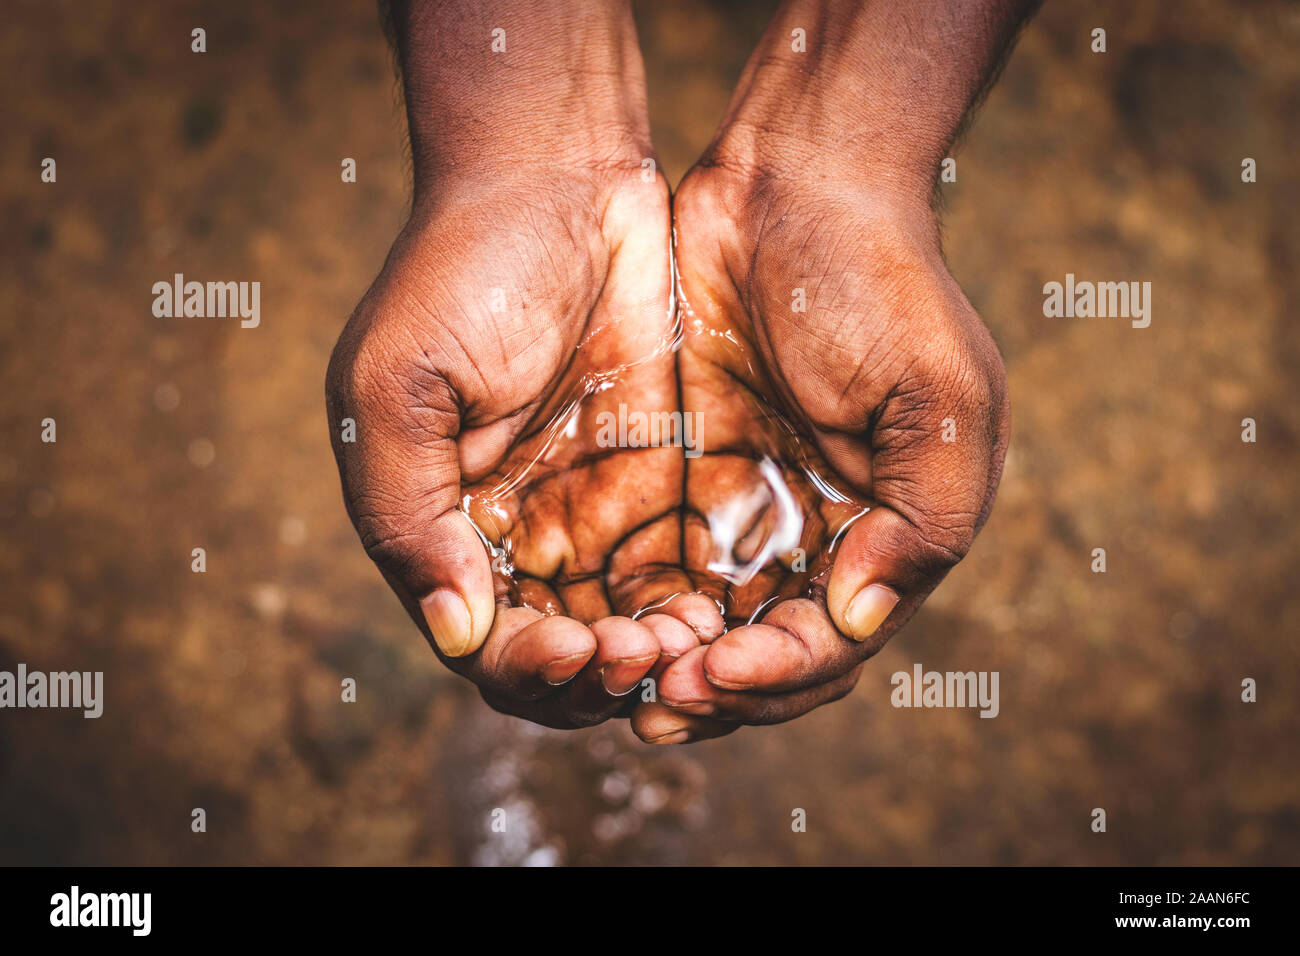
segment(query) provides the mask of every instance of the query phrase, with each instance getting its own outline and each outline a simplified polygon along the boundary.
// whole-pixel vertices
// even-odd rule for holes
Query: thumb
[[[444,378],[423,373],[418,388],[403,380],[380,359],[335,354],[327,382],[331,435],[347,508],[366,550],[424,634],[445,658],[461,658],[479,649],[490,631],[495,613],[494,586],[486,547],[467,517],[457,508],[460,492],[460,468],[456,437],[460,429],[460,407],[453,389]]]
[[[871,437],[871,495],[879,503],[851,525],[837,547],[826,595],[827,607],[838,630],[860,642],[870,642],[872,654],[890,638],[969,550],[993,503],[1006,445],[1006,399],[1000,382],[968,381],[961,387],[936,387],[933,379],[929,387],[913,391],[894,408],[887,404]]]
[[[871,644],[872,654],[904,623],[941,579],[946,570],[936,565],[923,570],[916,556],[926,547],[914,528],[899,514],[884,506],[877,506],[855,521],[838,544],[826,595],[827,608],[837,629],[857,641]]]

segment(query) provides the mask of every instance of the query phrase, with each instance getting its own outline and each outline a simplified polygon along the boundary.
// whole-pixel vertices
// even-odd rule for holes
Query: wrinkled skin
[[[583,172],[551,192],[494,188],[417,211],[338,344],[329,381],[331,419],[356,418],[356,444],[336,442],[349,510],[371,556],[447,665],[475,682],[493,708],[556,727],[584,726],[629,711],[642,739],[671,742],[717,736],[742,724],[784,721],[848,693],[864,661],[888,639],[968,548],[990,505],[1006,440],[1005,390],[1000,361],[987,333],[944,268],[935,241],[861,192],[818,195],[719,168],[701,167],[685,182],[674,203],[683,309],[680,349],[673,351],[667,188],[629,173]],[[759,425],[773,406],[801,431],[820,471],[856,499],[880,504],[847,528],[833,573],[814,563],[812,591],[782,567],[739,590],[702,571],[712,550],[700,518],[777,440]],[[633,409],[697,411],[706,425],[703,456],[687,459],[678,447],[601,448],[595,440],[595,416],[622,403]],[[438,647],[420,598],[451,585],[468,595],[475,630],[486,634],[478,649]],[[844,607],[866,581],[886,581],[903,596],[883,627],[852,641]],[[492,573],[482,541],[456,506],[467,493],[478,523],[496,543],[508,539],[516,588]],[[807,511],[814,555],[828,543],[811,495],[785,470]],[[743,618],[772,594],[784,596],[753,624],[725,628],[716,602]],[[630,694],[647,674],[660,678],[658,703]],[[556,434],[545,427],[567,407],[575,425]],[[943,444],[938,431],[950,417],[963,440]],[[805,289],[807,312],[790,310],[794,288]]]
[[[720,735],[742,724],[782,722],[848,693],[866,660],[894,634],[967,550],[991,509],[1008,436],[1006,381],[994,343],[944,266],[929,188],[961,125],[1034,5],[1031,0],[920,0],[905,4],[784,0],[745,69],[718,134],[672,200],[654,168],[639,49],[628,4],[454,2],[394,4],[394,25],[406,96],[416,199],[411,219],[337,344],[326,383],[330,424],[348,510],[369,553],[442,659],[499,710],[556,727],[584,726],[624,713],[642,739],[669,744]],[[698,416],[702,455],[687,457],[679,446],[605,447],[598,418],[620,410]],[[512,22],[512,45],[487,46],[487,23]],[[675,232],[680,307],[674,316],[670,238]],[[657,700],[634,692],[646,676],[657,677]],[[792,46],[792,31],[807,26],[811,44]]]
[[[348,509],[367,551],[446,665],[477,684],[485,700],[498,710],[558,728],[590,725],[616,714],[646,674],[723,630],[717,607],[704,596],[682,596],[636,622],[575,586],[563,592],[577,610],[561,616],[510,603],[509,594],[495,586],[484,544],[457,506],[463,490],[492,481],[492,473],[529,454],[534,430],[572,395],[576,382],[593,369],[635,365],[618,386],[594,400],[676,401],[671,353],[647,362],[670,325],[669,196],[662,178],[646,183],[634,169],[567,168],[548,184],[535,179],[448,190],[416,208],[379,276],[355,312],[335,349],[326,383],[331,429]],[[563,560],[576,575],[600,562],[641,520],[642,508],[666,509],[681,492],[681,455],[674,449],[625,449],[555,475],[532,506],[537,519],[513,532],[528,558],[546,563]],[[429,595],[463,594],[467,620],[438,609]],[[339,422],[355,419],[355,442],[343,442]],[[680,582],[663,581],[660,598],[681,592]]]
[[[706,326],[685,304],[671,302],[622,315],[584,337],[562,381],[498,466],[486,477],[468,476],[461,503],[494,551],[499,592],[504,588],[512,602],[589,623],[611,614],[636,617],[677,595],[698,591],[710,597],[730,624],[743,623],[773,599],[806,593],[809,581],[829,570],[828,550],[833,536],[866,509],[843,492],[819,493],[805,474],[811,469],[825,485],[841,485],[812,444],[800,441],[763,370],[760,358],[727,321]],[[660,417],[664,428],[650,436],[628,428],[628,416]],[[684,412],[693,422],[682,432],[669,429],[669,416]]]
[[[866,661],[901,627],[952,566],[966,554],[991,508],[1008,438],[1008,403],[1003,365],[989,334],[943,264],[935,223],[928,209],[901,208],[867,188],[810,186],[776,174],[701,165],[685,180],[674,201],[681,289],[699,320],[700,331],[687,335],[679,362],[684,404],[706,408],[728,390],[774,391],[768,399],[786,411],[827,460],[841,486],[878,505],[847,530],[836,552],[834,571],[815,582],[812,597],[788,599],[766,610],[761,622],[731,629],[721,638],[680,657],[659,678],[660,702],[639,706],[633,728],[645,739],[693,740],[726,733],[742,724],[786,721],[849,692]],[[847,616],[849,600],[868,582],[886,582],[902,597],[879,629],[856,635]],[[741,350],[717,350],[718,329],[745,343]],[[792,291],[803,288],[807,313],[792,311]],[[757,373],[737,359],[742,354],[759,356]],[[952,441],[942,440],[946,420]]]

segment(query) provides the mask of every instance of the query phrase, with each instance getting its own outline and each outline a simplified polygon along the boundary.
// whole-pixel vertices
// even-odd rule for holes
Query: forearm
[[[393,0],[391,13],[404,84],[417,198],[440,179],[498,173],[504,169],[636,166],[651,153],[644,74],[629,3],[618,0]]]
[[[994,76],[1018,30],[1041,0],[788,0],[778,10],[746,68],[709,159],[727,165],[819,177],[851,177],[927,199],[938,168],[970,107]],[[796,30],[804,31],[806,52],[796,52]]]

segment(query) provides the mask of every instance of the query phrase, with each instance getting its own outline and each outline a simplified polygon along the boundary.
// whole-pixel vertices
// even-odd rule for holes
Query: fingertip
[[[725,633],[726,625],[721,610],[714,600],[701,592],[674,595],[659,611],[680,621],[692,630],[700,640],[707,642],[715,639]]]
[[[590,628],[573,619],[557,615],[546,617],[529,627],[536,630],[538,635],[536,639],[548,658],[541,670],[542,677],[553,686],[566,683],[579,673],[598,651],[598,640]]]
[[[615,697],[625,696],[635,688],[660,657],[660,642],[650,627],[629,618],[616,616],[602,619],[592,624],[591,629],[598,642],[597,656],[600,662],[600,680],[606,692]]]
[[[704,661],[708,646],[699,646],[670,665],[660,676],[658,684],[658,701],[675,712],[699,716],[708,716],[715,712],[716,705],[712,698],[715,692],[704,672]]]
[[[660,649],[659,639],[651,629],[643,623],[627,617],[611,616],[595,621],[590,628],[597,641],[603,658],[608,660],[641,658],[650,655],[657,655]]]
[[[482,638],[476,643],[471,613],[467,604],[459,594],[447,588],[439,588],[421,600],[420,605],[432,638],[441,652],[447,657],[456,658],[466,656],[482,644]]]
[[[759,681],[758,670],[766,657],[762,632],[755,630],[755,625],[747,625],[732,630],[721,639],[712,643],[701,661],[702,674],[709,684],[722,690],[741,691],[753,689]]]
[[[496,605],[490,562],[476,531],[462,512],[454,511],[441,516],[425,536],[418,552],[420,560],[409,564],[397,578],[409,594],[425,594],[418,602],[430,635],[441,653],[447,658],[461,658],[478,651],[490,634],[496,617]]]
[[[598,644],[595,636],[589,628],[574,619],[555,615],[542,617],[520,629],[509,641],[495,670],[512,686],[526,688],[537,678],[552,686],[558,686],[572,680],[596,653]]]
[[[641,618],[640,622],[654,634],[659,642],[661,656],[670,659],[676,659],[700,645],[699,637],[691,628],[679,619],[666,614],[654,613]]]
[[[495,603],[491,596],[468,600],[452,588],[438,588],[419,602],[428,629],[439,650],[448,658],[460,658],[473,653],[481,647],[491,630],[495,615]]]
[[[489,578],[485,586],[473,588],[465,602],[469,610],[471,622],[470,631],[470,652],[476,651],[485,642],[494,625],[497,609],[494,591]]]
[[[826,593],[827,610],[836,628],[843,634],[859,642],[864,642],[874,634],[892,611],[900,596],[898,590],[889,582],[894,576],[892,567],[885,566],[890,549],[896,550],[897,530],[893,525],[903,519],[887,508],[879,507],[869,512],[852,526],[838,545]]]
[[[870,584],[860,590],[849,602],[844,612],[843,621],[836,620],[836,626],[858,642],[864,642],[875,633],[888,617],[899,600],[899,595],[892,588],[882,584]]]
[[[780,602],[766,614],[762,622],[735,628],[709,646],[704,662],[705,676],[719,690],[779,693],[799,689],[839,673],[852,661],[862,657],[861,649],[837,631],[822,605],[808,599],[798,598]]]
[[[646,743],[654,745],[682,744],[724,735],[738,729],[738,725],[724,723],[704,717],[699,717],[678,713],[659,703],[647,703],[639,706],[634,712],[631,719],[631,727],[636,736]]]

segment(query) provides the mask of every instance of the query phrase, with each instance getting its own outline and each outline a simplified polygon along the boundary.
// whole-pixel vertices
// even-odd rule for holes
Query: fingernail
[[[681,730],[672,732],[651,739],[649,742],[654,745],[669,745],[683,743],[690,739],[690,731],[686,730]]]
[[[752,690],[754,685],[752,683],[744,682],[727,681],[717,677],[709,672],[706,665],[706,678],[710,684],[720,689],[734,691],[745,691]]]
[[[851,637],[860,642],[865,640],[875,632],[889,615],[899,600],[899,595],[890,587],[880,584],[872,584],[860,590],[851,601],[846,609],[845,616]]]
[[[657,654],[637,659],[627,659],[611,661],[601,668],[601,679],[607,693],[613,696],[623,696],[629,693],[639,685],[642,677],[649,666],[658,656]]]
[[[580,672],[590,657],[590,652],[583,652],[550,662],[541,672],[544,680],[552,686],[558,686],[568,682]]]
[[[471,617],[465,601],[453,591],[446,589],[437,589],[421,602],[428,627],[439,649],[448,657],[460,657],[468,653],[473,636]]]
[[[716,708],[715,704],[702,700],[685,701],[679,702],[667,699],[660,694],[659,702],[677,711],[695,716],[710,716],[715,712]]]

